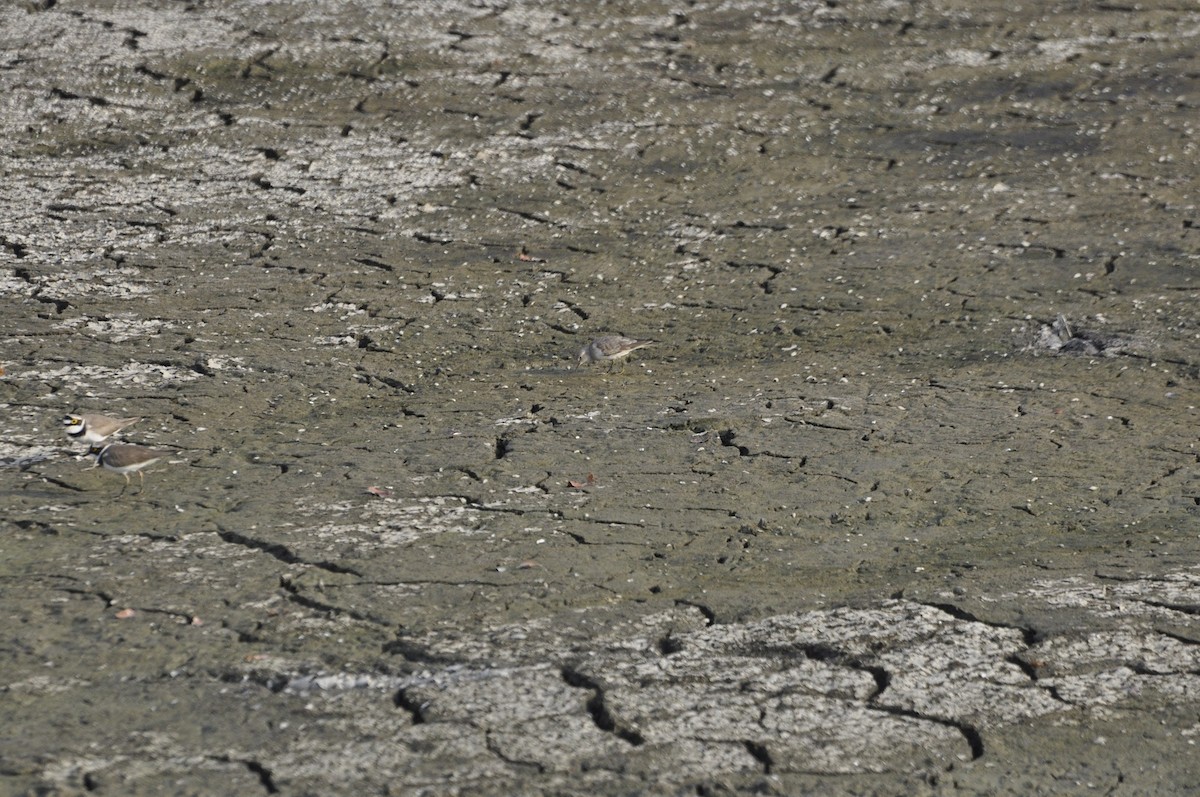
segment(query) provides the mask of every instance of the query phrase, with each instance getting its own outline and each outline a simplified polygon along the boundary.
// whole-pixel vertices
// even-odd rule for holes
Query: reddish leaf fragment
[[[570,488],[579,489],[586,487],[592,486],[595,484],[596,480],[592,473],[588,473],[585,481],[569,480],[567,484]]]

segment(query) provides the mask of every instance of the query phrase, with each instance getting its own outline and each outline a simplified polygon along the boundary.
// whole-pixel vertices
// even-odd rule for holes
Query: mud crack
[[[593,693],[587,702],[586,708],[598,729],[610,733],[635,747],[641,746],[646,743],[644,737],[634,729],[624,726],[612,712],[607,705],[604,688],[597,682],[580,672],[570,668],[564,668],[561,672],[564,681],[572,687],[591,690]]]
[[[257,539],[232,531],[219,528],[216,533],[226,542],[260,551],[286,564],[301,564],[310,566],[333,573],[350,575],[362,577],[362,573],[352,568],[325,561],[309,561],[295,553],[284,544]]]

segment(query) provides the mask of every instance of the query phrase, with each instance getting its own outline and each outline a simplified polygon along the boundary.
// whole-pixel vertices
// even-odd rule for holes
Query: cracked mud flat
[[[0,197],[0,353],[3,639],[0,792],[19,794],[1118,794],[1193,794],[1200,785],[1200,545],[1197,129],[1200,13],[1186,4],[814,3],[426,4],[348,9],[339,4],[30,2],[0,9],[0,121],[6,189]],[[77,457],[58,421],[72,410],[143,416],[124,439],[168,450],[140,491]],[[658,340],[618,369],[572,367],[580,347],[604,332]]]

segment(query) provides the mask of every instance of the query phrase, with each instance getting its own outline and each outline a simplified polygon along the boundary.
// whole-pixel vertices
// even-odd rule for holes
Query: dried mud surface
[[[2,601],[0,792],[16,794],[827,794],[831,795],[1192,794],[1200,787],[1200,450],[1200,214],[1197,207],[1200,12],[1190,3],[811,2],[445,2],[385,4],[27,0],[0,9],[0,194]],[[72,410],[143,417],[123,438],[169,452],[139,483],[87,465],[58,422]],[[656,340],[618,368],[574,366],[580,347],[605,332]]]

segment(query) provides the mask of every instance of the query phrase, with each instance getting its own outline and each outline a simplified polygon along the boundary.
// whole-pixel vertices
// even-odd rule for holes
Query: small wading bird
[[[69,414],[64,417],[62,422],[69,437],[91,444],[99,443],[123,429],[137,422],[142,419],[135,417],[119,419],[97,414],[79,415]]]
[[[121,493],[130,485],[130,472],[138,472],[142,491],[144,488],[144,476],[142,469],[154,464],[165,456],[165,452],[138,445],[124,444],[110,444],[102,447],[94,446],[90,449],[89,454],[96,457],[96,465],[123,475],[126,483]]]
[[[608,335],[594,339],[581,350],[578,357],[578,364],[582,365],[591,362],[605,361],[609,362],[611,370],[613,364],[637,350],[650,345],[656,342],[651,340],[639,340],[619,335]]]

